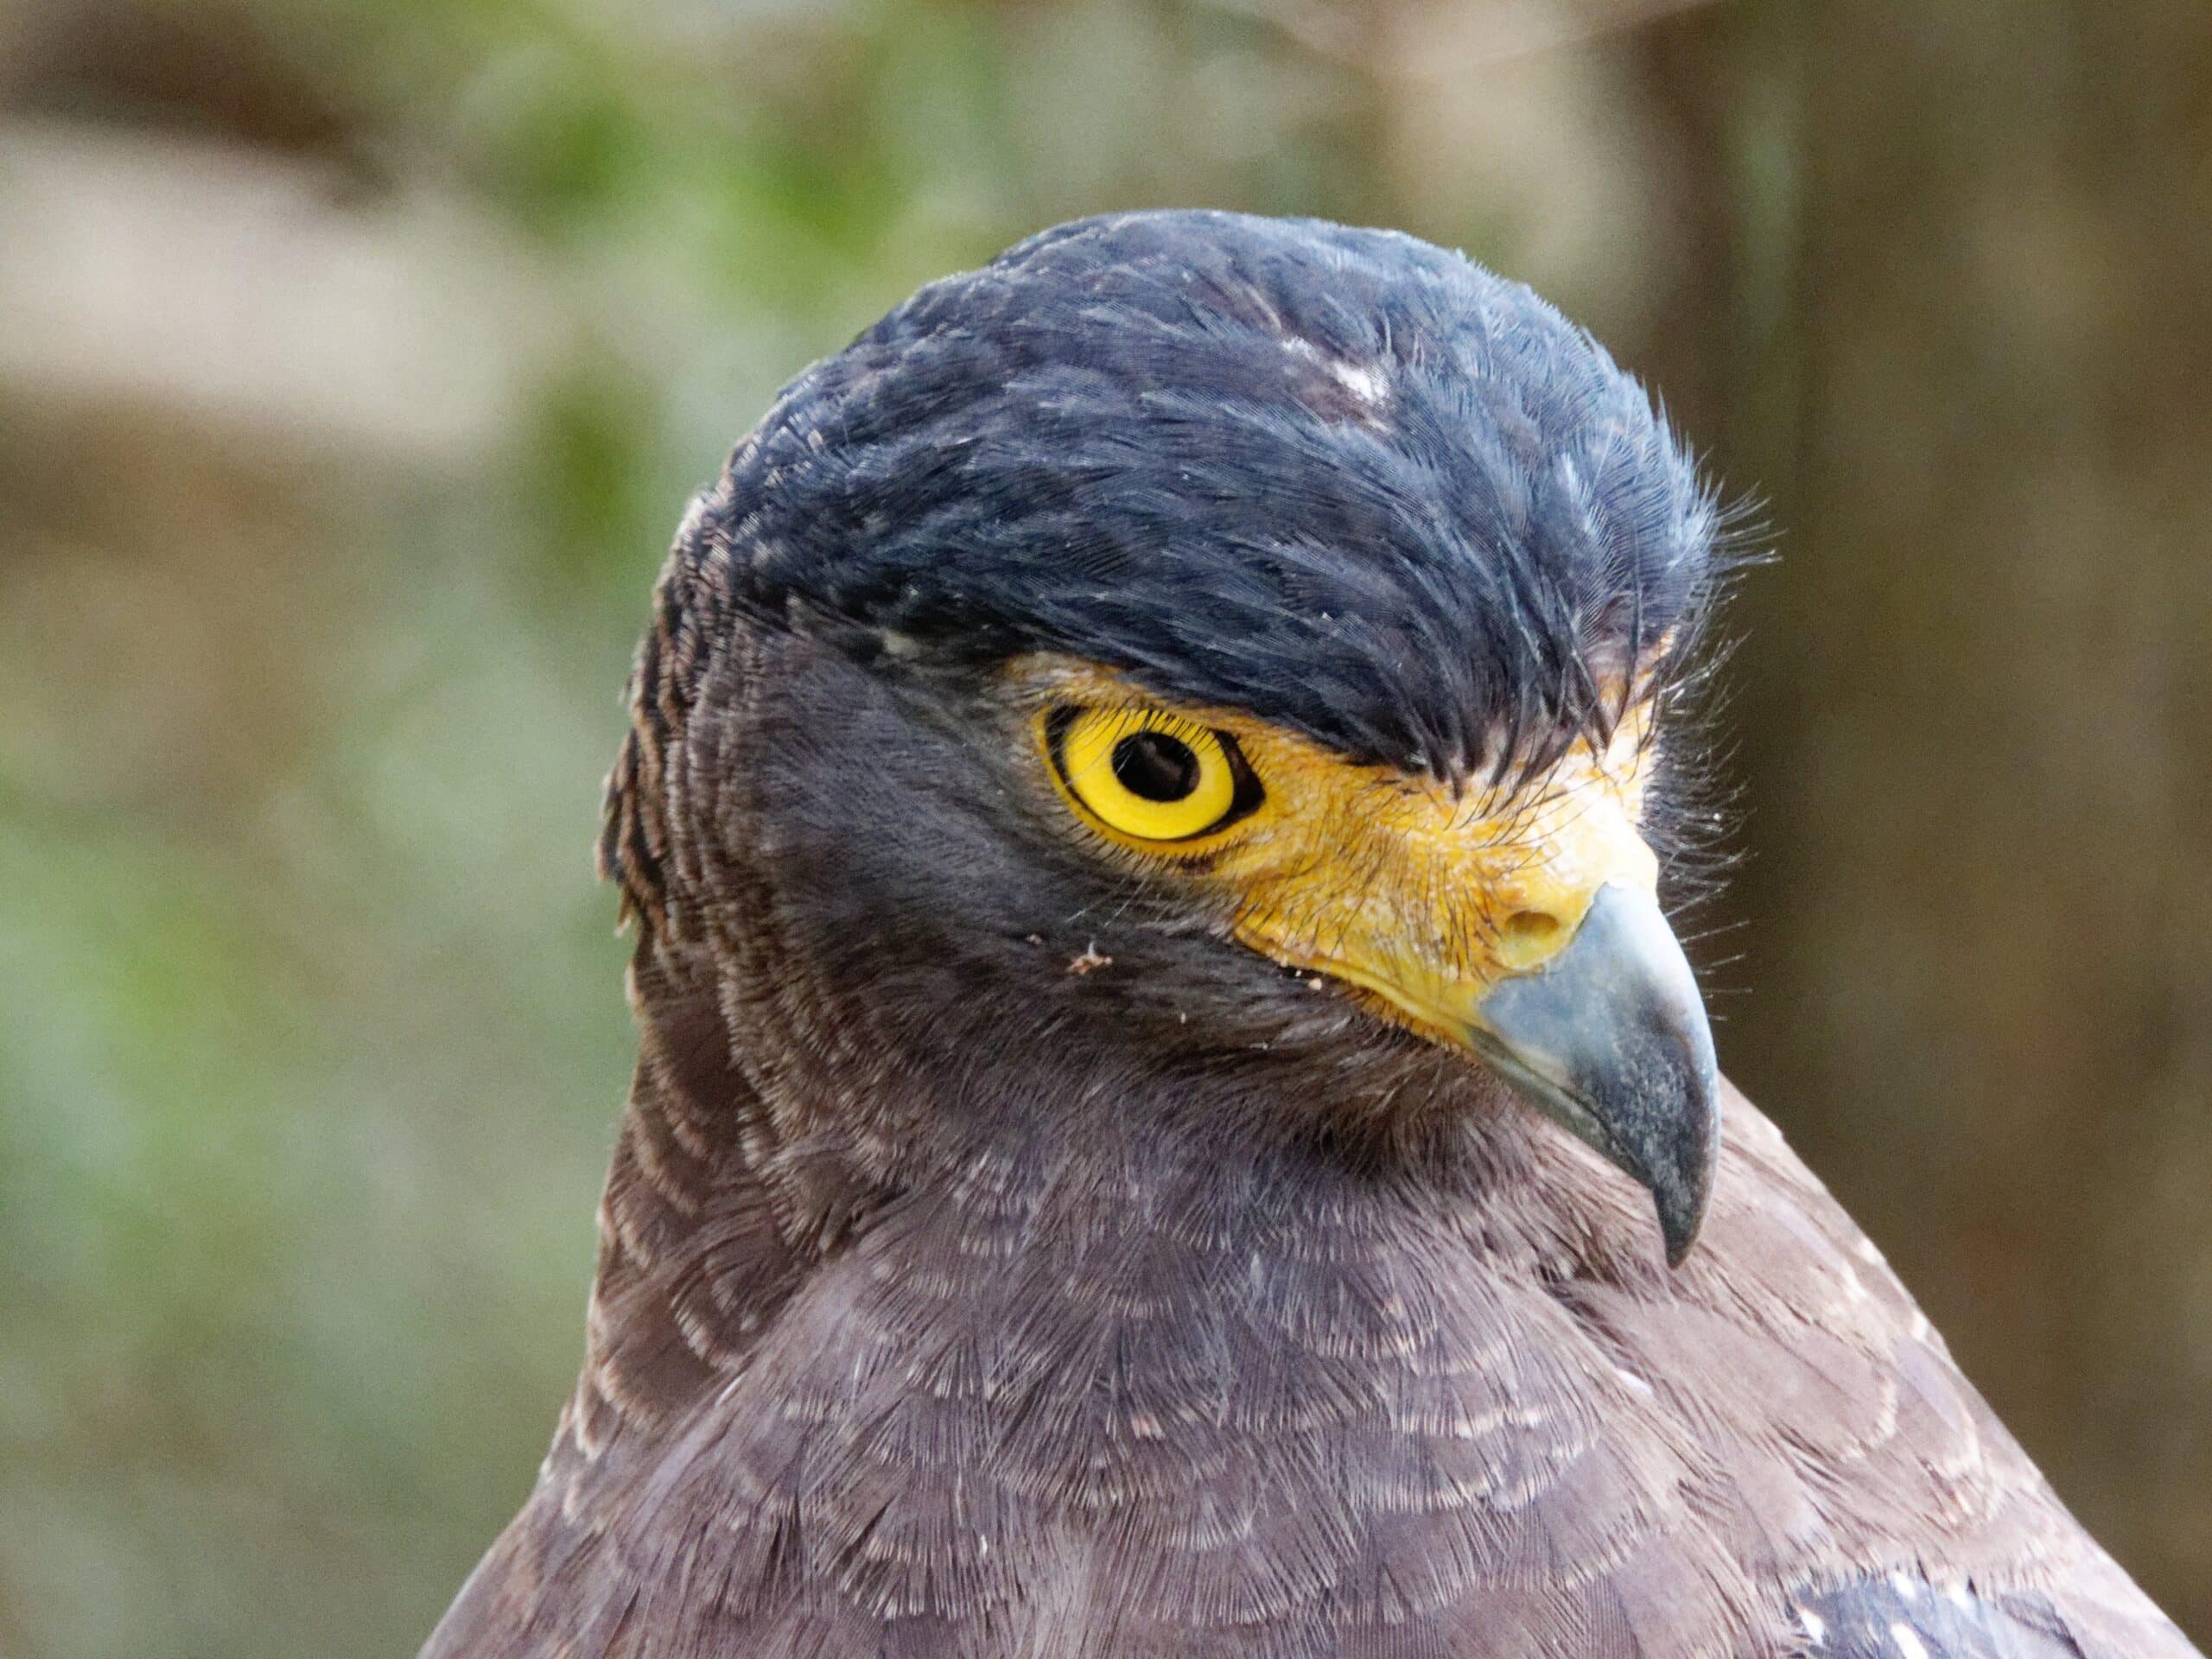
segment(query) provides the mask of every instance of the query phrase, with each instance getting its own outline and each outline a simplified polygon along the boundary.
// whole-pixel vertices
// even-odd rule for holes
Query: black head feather
[[[1206,212],[1160,212],[1084,219],[1036,235],[982,269],[934,283],[791,385],[686,522],[672,575],[679,605],[843,618],[923,653],[981,661],[1054,650],[1119,667],[1166,697],[1247,709],[1360,759],[1457,776],[1535,756],[1618,714],[1599,691],[1689,621],[1710,579],[1716,514],[1692,464],[1643,390],[1590,337],[1526,288],[1403,234]]]

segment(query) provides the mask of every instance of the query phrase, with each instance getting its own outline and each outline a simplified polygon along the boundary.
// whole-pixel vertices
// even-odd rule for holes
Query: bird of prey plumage
[[[604,1199],[585,1369],[532,1495],[429,1640],[431,1659],[2176,1659],[2194,1650],[2075,1522],[1962,1376],[1880,1255],[1716,1067],[1698,989],[1655,894],[1675,861],[1694,751],[1678,713],[1722,564],[1714,501],[1647,397],[1594,342],[1528,290],[1402,235],[1180,212],[1063,226],[918,296],[790,387],[681,526],[632,679],[633,725],[611,780],[601,859],[638,930],[631,989],[642,1048]]]

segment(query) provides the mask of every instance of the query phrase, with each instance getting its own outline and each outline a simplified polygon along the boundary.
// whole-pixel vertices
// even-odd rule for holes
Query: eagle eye
[[[1231,736],[1169,711],[1139,707],[1059,708],[1045,720],[1046,747],[1061,785],[1075,804],[1105,830],[1128,839],[1147,843],[1186,842],[1211,834],[1248,813],[1260,798],[1259,786]]]

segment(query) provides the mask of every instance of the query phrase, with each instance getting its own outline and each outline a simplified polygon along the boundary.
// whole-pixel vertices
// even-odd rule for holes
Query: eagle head
[[[1357,1144],[1532,1104],[1650,1190],[1670,1260],[1690,1246],[1709,1193],[1719,1135],[1713,1046],[1695,981],[1658,902],[1671,713],[1717,573],[1715,504],[1651,399],[1592,340],[1527,289],[1404,235],[1179,211],[1112,216],[1061,226],[928,289],[791,385],[685,518],[633,681],[634,727],[613,779],[601,858],[656,951],[710,959],[746,1036],[847,1115],[877,1167],[965,1156],[1016,1119],[1032,1134],[1077,1134],[1101,1114],[1177,1113],[1203,1147],[1290,1133]]]

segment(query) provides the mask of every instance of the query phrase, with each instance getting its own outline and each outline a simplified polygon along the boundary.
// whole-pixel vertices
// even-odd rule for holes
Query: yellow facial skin
[[[1476,1002],[1503,978],[1538,970],[1571,940],[1598,890],[1609,883],[1652,893],[1657,860],[1639,833],[1649,753],[1647,715],[1639,705],[1602,753],[1582,743],[1520,794],[1465,790],[1387,767],[1356,766],[1313,741],[1234,712],[1166,708],[1120,676],[1090,665],[1035,659],[1018,671],[1037,692],[1039,747],[1064,800],[1092,831],[1136,859],[1185,861],[1191,877],[1229,898],[1237,939],[1284,965],[1330,976],[1369,993],[1385,1014],[1428,1036],[1464,1041]],[[1257,804],[1207,834],[1230,798],[1225,766],[1202,806],[1149,820],[1101,786],[1118,735],[1150,725],[1180,734],[1226,733],[1264,792]],[[1055,709],[1090,710],[1080,757],[1063,713],[1058,757],[1049,734]]]

